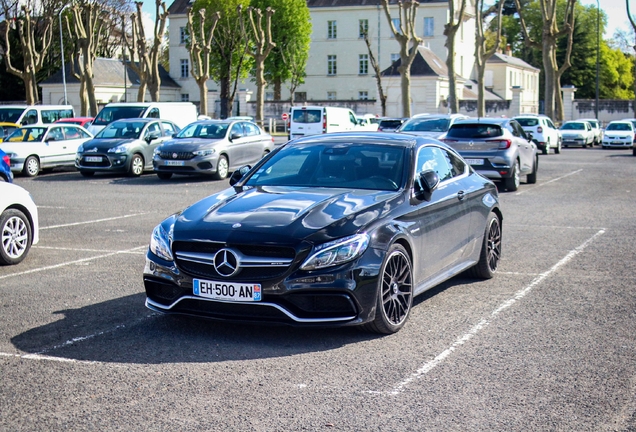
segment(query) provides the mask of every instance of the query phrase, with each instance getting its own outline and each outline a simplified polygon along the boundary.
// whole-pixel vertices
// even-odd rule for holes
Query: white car
[[[39,224],[37,207],[28,191],[15,184],[0,182],[0,265],[12,265],[21,262],[26,256],[31,246],[39,242]]]
[[[87,130],[80,126],[72,124],[59,124],[45,126],[28,126],[15,130],[0,144],[0,148],[9,156],[10,160],[11,171],[31,177],[37,176],[41,169],[67,166],[74,167],[76,155],[79,146],[93,137]]]
[[[603,132],[600,121],[596,119],[586,118],[582,119],[579,119],[579,121],[585,121],[589,122],[592,127],[592,129],[594,133],[594,140],[593,145],[600,145],[601,142],[603,137]]]
[[[530,114],[525,114],[513,117],[522,127],[525,132],[531,132],[534,141],[543,154],[548,154],[552,147],[557,155],[560,153],[562,141],[561,134],[550,118],[544,115]]]
[[[632,122],[625,120],[623,121],[612,121],[606,126],[602,142],[602,148],[633,148],[633,144],[635,139],[635,131]],[[634,150],[634,154],[636,155],[636,150]]]
[[[574,146],[580,146],[584,148],[589,146],[592,147],[594,142],[594,132],[590,123],[586,121],[575,120],[564,122],[561,126],[560,131],[561,131],[563,147]]]

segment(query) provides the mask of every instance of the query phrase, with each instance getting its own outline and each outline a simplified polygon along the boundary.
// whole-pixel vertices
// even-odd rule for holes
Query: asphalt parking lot
[[[33,178],[18,177],[15,182],[31,192],[40,209],[40,242],[19,266],[0,267],[0,430],[85,430],[336,431],[515,430],[636,431],[636,157],[626,150],[564,149],[560,155],[541,155],[537,184],[522,184],[517,192],[502,192],[504,243],[499,275],[485,282],[459,276],[417,298],[408,323],[398,334],[382,337],[349,329],[305,329],[231,324],[159,315],[146,309],[142,273],[148,243],[153,227],[168,215],[227,186],[227,182],[181,177],[166,182],[149,173],[138,178],[98,175],[88,179],[73,171],[56,171]]]

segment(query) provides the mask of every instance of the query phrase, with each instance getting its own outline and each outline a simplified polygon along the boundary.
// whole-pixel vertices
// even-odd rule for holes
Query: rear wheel
[[[7,209],[0,217],[0,237],[1,241],[0,248],[0,264],[11,265],[21,262],[26,256],[31,246],[32,238],[32,232],[30,222],[24,213],[16,209]]]
[[[37,176],[40,170],[40,163],[37,157],[33,156],[29,156],[24,163],[23,170],[23,174],[29,177],[33,177]]]
[[[487,224],[479,260],[475,266],[471,268],[471,272],[472,276],[483,279],[489,279],[493,277],[498,267],[498,264],[501,257],[501,246],[502,235],[501,222],[495,213],[491,212],[487,220]]]
[[[555,154],[560,154],[561,150],[561,141],[559,140],[556,147],[555,148]]]
[[[376,311],[374,320],[364,325],[365,330],[383,334],[391,334],[400,330],[404,325],[411,310],[413,299],[413,286],[411,260],[403,246],[394,243],[389,250],[385,259],[380,276],[376,305]]]
[[[226,156],[222,155],[218,158],[217,167],[216,173],[213,176],[214,179],[219,180],[225,179],[227,177],[229,169],[229,165]]]
[[[144,161],[141,155],[137,154],[134,154],[131,159],[129,171],[129,175],[137,177],[143,174],[144,166]]]
[[[514,165],[512,174],[510,178],[504,179],[504,183],[505,187],[508,191],[514,191],[518,190],[520,183],[520,167],[519,162],[520,161],[516,160]]]
[[[533,165],[533,169],[531,173],[527,175],[527,179],[526,179],[528,184],[535,184],[537,179],[537,175],[539,160],[537,155],[535,158],[535,160]]]

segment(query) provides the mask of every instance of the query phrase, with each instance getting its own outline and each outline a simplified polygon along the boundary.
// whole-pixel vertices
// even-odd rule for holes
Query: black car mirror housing
[[[439,176],[435,171],[431,170],[427,170],[419,173],[419,174],[415,181],[415,195],[417,199],[429,201],[431,198],[433,192],[438,186],[440,182]]]
[[[236,184],[250,171],[251,167],[250,165],[244,165],[232,173],[229,182],[232,187]]]

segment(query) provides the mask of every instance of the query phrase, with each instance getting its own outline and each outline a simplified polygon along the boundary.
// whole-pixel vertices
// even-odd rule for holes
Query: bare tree
[[[378,98],[381,104],[381,115],[386,117],[386,106],[387,96],[383,90],[381,76],[381,71],[376,59],[373,53],[368,35],[366,31],[363,34],[365,44],[366,44],[369,56],[370,62],[375,74],[377,88],[378,90]]]
[[[398,1],[399,31],[394,24],[389,9],[389,0],[382,0],[382,4],[391,30],[396,40],[400,46],[400,64],[398,68],[401,78],[402,107],[403,117],[411,117],[410,68],[418,52],[418,48],[422,41],[415,33],[415,22],[417,10],[419,3],[411,0],[403,1]]]
[[[457,83],[455,71],[455,49],[456,33],[463,22],[466,8],[466,0],[461,0],[459,12],[456,12],[455,4],[456,0],[448,0],[449,8],[449,22],[445,24],[444,30],[444,34],[446,37],[445,45],[448,51],[446,63],[449,79],[449,103],[451,112],[456,114],[459,110],[459,101],[457,95]]]
[[[562,73],[558,73],[559,69],[556,56],[558,38],[567,33],[569,40],[568,45],[570,45],[574,29],[573,23],[574,15],[574,6],[578,0],[566,0],[565,24],[561,30],[557,26],[557,0],[539,0],[542,17],[542,39],[540,43],[530,37],[523,15],[519,0],[514,0],[519,15],[526,45],[541,50],[545,77],[544,95],[545,103],[545,114],[558,121],[562,120],[562,112],[556,111],[555,106],[562,106],[562,101],[558,81]],[[568,49],[564,62],[565,70],[570,64],[569,54],[572,49]],[[560,100],[560,105],[555,101]]]
[[[38,91],[36,79],[36,73],[42,69],[47,52],[51,46],[52,26],[52,19],[49,15],[42,23],[42,36],[38,37],[35,30],[36,22],[32,19],[30,9],[25,6],[21,7],[22,13],[21,17],[11,16],[11,9],[15,10],[15,7],[11,8],[5,5],[4,16],[5,16],[4,27],[4,60],[7,71],[23,80],[25,85],[26,101],[29,104],[34,104],[38,102]],[[17,22],[17,28],[23,59],[23,65],[22,69],[18,69],[11,61],[11,45],[9,35],[11,23],[15,19]],[[36,49],[38,44],[41,50]]]
[[[160,97],[160,93],[161,79],[159,71],[159,67],[161,52],[161,46],[165,32],[166,23],[168,15],[165,2],[159,0],[155,0],[155,20],[152,40],[147,40],[143,23],[143,14],[142,12],[143,2],[139,1],[135,2],[137,11],[131,15],[131,40],[129,40],[124,27],[124,38],[125,44],[129,51],[131,60],[130,66],[140,76],[140,85],[138,93],[138,101],[143,101],[145,98],[146,87],[149,90],[152,101],[159,101]]]
[[[247,13],[251,27],[251,35],[253,45],[248,48],[246,53],[254,59],[255,67],[255,75],[257,91],[256,108],[256,119],[261,125],[264,120],[264,94],[266,83],[264,72],[265,66],[265,60],[272,50],[276,45],[272,40],[271,24],[272,16],[275,12],[271,7],[267,7],[265,13],[266,23],[264,29],[263,24],[263,14],[260,8],[247,7]],[[242,5],[239,4],[238,8],[240,17],[241,31],[245,39],[248,39],[244,24],[244,17],[242,13]]]
[[[189,52],[192,65],[191,74],[199,86],[200,96],[200,105],[199,110],[201,115],[207,115],[208,99],[208,91],[207,82],[210,78],[210,59],[213,37],[216,26],[221,15],[218,11],[212,15],[211,19],[212,23],[208,30],[208,34],[205,33],[206,10],[203,8],[199,10],[200,23],[199,28],[200,33],[197,37],[193,23],[193,13],[191,7],[188,11]]]
[[[475,53],[475,60],[477,71],[478,97],[477,105],[479,118],[485,116],[485,88],[484,77],[487,62],[499,48],[502,40],[502,15],[504,0],[499,0],[498,4],[492,6],[486,11],[483,10],[484,4],[484,0],[475,0],[475,7],[476,34]],[[487,39],[484,30],[484,16],[494,12],[496,7],[497,31],[493,46],[487,50]]]

